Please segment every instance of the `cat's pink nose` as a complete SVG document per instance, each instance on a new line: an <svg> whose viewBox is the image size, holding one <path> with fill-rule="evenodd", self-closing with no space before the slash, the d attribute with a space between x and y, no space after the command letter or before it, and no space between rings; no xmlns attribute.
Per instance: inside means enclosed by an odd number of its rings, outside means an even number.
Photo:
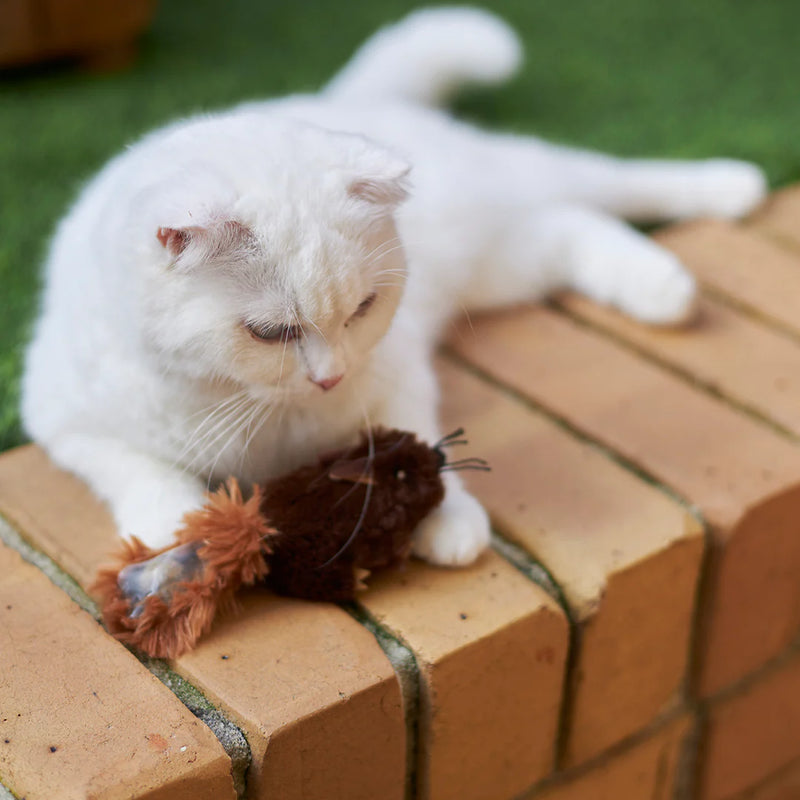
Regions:
<svg viewBox="0 0 800 800"><path fill-rule="evenodd" d="M319 386L325 391L327 391L335 387L342 379L344 375L340 374L338 375L318 380L313 378L310 378L315 384Z"/></svg>

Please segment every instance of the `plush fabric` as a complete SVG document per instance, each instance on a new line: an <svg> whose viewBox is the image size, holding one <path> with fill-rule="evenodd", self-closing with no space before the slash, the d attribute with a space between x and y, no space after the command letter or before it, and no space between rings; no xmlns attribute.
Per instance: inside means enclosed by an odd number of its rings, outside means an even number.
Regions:
<svg viewBox="0 0 800 800"><path fill-rule="evenodd" d="M359 445L324 456L312 464L256 487L246 500L234 478L210 496L204 508L187 514L176 545L153 551L136 539L125 543L115 565L101 569L92 591L100 598L107 629L117 638L156 657L174 657L191 648L210 628L219 610L235 608L234 595L241 587L263 582L277 593L315 600L351 601L372 570L401 566L410 555L412 535L417 526L445 497L441 473L464 466L464 462L447 463L443 449L455 440L448 436L433 447L421 442L411 433L395 430L377 430L363 435ZM480 460L468 460L466 465L485 468Z"/></svg>

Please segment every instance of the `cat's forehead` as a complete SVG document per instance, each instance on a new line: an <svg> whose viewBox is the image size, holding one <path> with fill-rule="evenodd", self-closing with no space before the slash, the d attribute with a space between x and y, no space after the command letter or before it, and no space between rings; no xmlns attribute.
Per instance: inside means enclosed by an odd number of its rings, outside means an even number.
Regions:
<svg viewBox="0 0 800 800"><path fill-rule="evenodd" d="M365 266L364 247L357 242L349 241L338 235L326 235L325 231L279 230L273 225L261 231L261 244L253 257L234 274L235 281L244 292L249 313L253 316L296 316L316 320L323 320L335 315L361 301L364 288L371 281L369 268Z"/></svg>

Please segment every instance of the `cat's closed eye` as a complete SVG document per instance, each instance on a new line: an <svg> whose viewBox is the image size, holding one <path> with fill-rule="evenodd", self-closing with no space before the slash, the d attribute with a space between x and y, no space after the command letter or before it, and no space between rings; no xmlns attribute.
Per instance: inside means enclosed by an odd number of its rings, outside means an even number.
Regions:
<svg viewBox="0 0 800 800"><path fill-rule="evenodd" d="M255 339L261 342L272 343L285 343L295 340L300 336L301 332L299 326L289 325L278 325L259 323L249 323L245 322L244 326L250 335Z"/></svg>
<svg viewBox="0 0 800 800"><path fill-rule="evenodd" d="M374 303L377 298L377 294L373 292L366 297L359 305L355 311L348 320L348 324L352 321L361 317L364 316Z"/></svg>

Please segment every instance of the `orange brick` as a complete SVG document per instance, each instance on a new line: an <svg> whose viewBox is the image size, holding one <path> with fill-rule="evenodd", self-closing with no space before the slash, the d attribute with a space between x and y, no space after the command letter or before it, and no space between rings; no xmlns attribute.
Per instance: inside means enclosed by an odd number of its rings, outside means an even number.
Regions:
<svg viewBox="0 0 800 800"><path fill-rule="evenodd" d="M658 233L655 239L675 252L692 270L701 282L732 301L772 320L780 326L796 331L798 327L797 298L800 294L800 252L794 252L753 232L726 222L705 220L672 227Z"/></svg>
<svg viewBox="0 0 800 800"><path fill-rule="evenodd" d="M177 661L173 667L201 689L245 730L255 759L248 778L248 797L315 798L328 799L334 789L345 798L402 798L405 774L405 730L399 686L391 665L370 633L338 607L276 599L263 592L245 598L243 614L221 622L196 651ZM52 466L37 447L28 447L0 455L0 510L32 542L86 585L115 543L114 527L107 514L80 482Z"/></svg>
<svg viewBox="0 0 800 800"><path fill-rule="evenodd" d="M415 561L403 574L380 576L361 600L364 607L414 651L420 671L419 797L437 800L477 800L490 797L509 798L551 773L555 764L555 749L569 636L565 614L546 593L491 551L472 567L455 570L438 569Z"/></svg>
<svg viewBox="0 0 800 800"><path fill-rule="evenodd" d="M735 800L797 800L800 796L800 760L768 778L764 783L755 788L737 796Z"/></svg>
<svg viewBox="0 0 800 800"><path fill-rule="evenodd" d="M0 5L0 14L2 14L4 24L0 27L0 63L6 64L13 64L25 59L30 56L30 51L35 48L37 42L35 13L37 9L27 0L1 0Z"/></svg>
<svg viewBox="0 0 800 800"><path fill-rule="evenodd" d="M566 778L553 786L525 795L525 800L638 800L648 798L667 800L676 796L677 787L681 784L682 759L687 745L687 737L692 731L693 719L687 714L670 722L643 740L614 753L588 770Z"/></svg>
<svg viewBox="0 0 800 800"><path fill-rule="evenodd" d="M46 10L43 15L46 22L44 39L50 52L83 52L133 40L151 21L155 8L154 0L138 0L124 4L117 14L111 14L102 0L45 0Z"/></svg>
<svg viewBox="0 0 800 800"><path fill-rule="evenodd" d="M720 690L778 655L794 637L800 627L800 597L796 589L800 572L800 541L795 528L800 506L800 450L770 430L609 341L546 309L532 309L518 313L488 317L452 339L455 350L502 382L547 407L573 425L607 445L698 506L712 526L713 544L704 602L699 689L704 696Z"/></svg>
<svg viewBox="0 0 800 800"><path fill-rule="evenodd" d="M758 784L778 770L795 762L800 756L800 655L796 654L751 682L734 696L712 703L707 712L707 726L700 779L699 800L725 800Z"/></svg>
<svg viewBox="0 0 800 800"><path fill-rule="evenodd" d="M173 666L231 716L244 729L254 755L248 782L248 797L288 800L315 798L402 798L404 794L406 742L402 703L397 677L372 635L336 606L299 602L254 592L244 597L242 613L218 626L194 650L178 659Z"/></svg>
<svg viewBox="0 0 800 800"><path fill-rule="evenodd" d="M698 319L687 329L661 329L638 324L611 309L594 304L583 298L572 296L565 299L564 305L572 313L623 340L642 352L680 371L691 381L696 381L747 409L781 426L792 434L800 436L800 346L795 340L761 323L746 313L732 308L710 297L701 299Z"/></svg>
<svg viewBox="0 0 800 800"><path fill-rule="evenodd" d="M487 458L494 470L489 474L478 473L468 483L486 506L499 529L546 565L561 586L579 629L570 686L568 730L563 757L566 765L580 764L647 726L677 699L686 675L696 591L703 551L703 535L697 522L677 503L542 417L452 365L441 364L439 372L443 383L443 414L448 426L465 425L470 442L469 452Z"/></svg>
<svg viewBox="0 0 800 800"><path fill-rule="evenodd" d="M6 66L46 60L67 55L104 53L112 48L133 47L132 42L151 21L155 6L154 0L136 0L122 4L119 8L111 9L100 0L1 0L0 11L5 22L0 33L0 64Z"/></svg>
<svg viewBox="0 0 800 800"><path fill-rule="evenodd" d="M748 221L748 226L755 230L775 237L776 240L794 247L800 247L800 186L795 185L773 193L762 206Z"/></svg>
<svg viewBox="0 0 800 800"><path fill-rule="evenodd" d="M104 507L94 499L89 490L83 483L57 468L39 447L28 445L0 455L0 511L18 530L29 534L31 541L57 563L81 585L86 586L92 582L98 565L104 562L118 545L113 521Z"/></svg>
<svg viewBox="0 0 800 800"><path fill-rule="evenodd" d="M105 636L95 621L16 553L0 543L0 773L17 795L32 800L82 800L87 797L121 797L154 800L218 800L235 797L228 757L210 730L191 713L123 647Z"/></svg>

